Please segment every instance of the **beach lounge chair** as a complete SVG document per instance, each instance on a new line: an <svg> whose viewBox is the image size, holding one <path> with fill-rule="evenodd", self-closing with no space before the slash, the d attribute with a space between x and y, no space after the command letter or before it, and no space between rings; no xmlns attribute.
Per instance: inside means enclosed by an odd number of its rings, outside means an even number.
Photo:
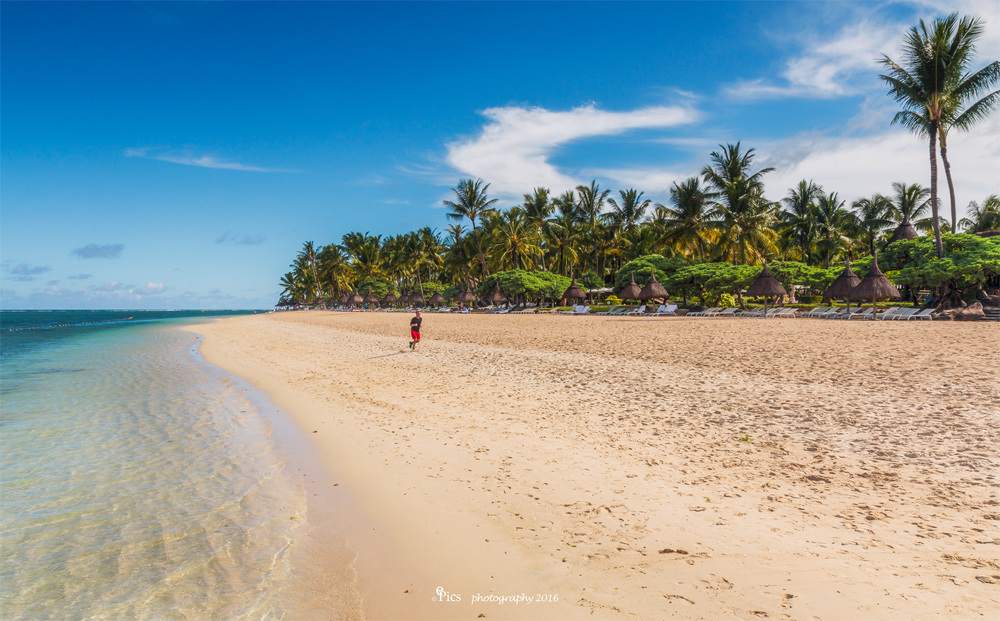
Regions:
<svg viewBox="0 0 1000 621"><path fill-rule="evenodd" d="M590 306L584 306L574 306L574 315L584 315L589 314Z"/></svg>
<svg viewBox="0 0 1000 621"><path fill-rule="evenodd" d="M820 318L829 318L834 316L843 314L846 308L840 307L829 307L831 308L827 311L817 316Z"/></svg>
<svg viewBox="0 0 1000 621"><path fill-rule="evenodd" d="M654 314L658 316L674 316L676 311L678 307L677 305L661 305Z"/></svg>
<svg viewBox="0 0 1000 621"><path fill-rule="evenodd" d="M613 314L617 309L622 307L617 305L613 305L606 311L602 311L594 313L596 315L601 315L601 316Z"/></svg>
<svg viewBox="0 0 1000 621"><path fill-rule="evenodd" d="M795 318L796 308L785 307L787 308L781 308L778 312L773 315L773 317L780 318Z"/></svg>
<svg viewBox="0 0 1000 621"><path fill-rule="evenodd" d="M721 310L721 307L710 307L712 308L707 308L701 311L690 313L686 316L704 316L712 312L719 311Z"/></svg>
<svg viewBox="0 0 1000 621"><path fill-rule="evenodd" d="M911 319L922 319L933 320L931 314L937 309L933 308L927 308L922 310L918 313L912 315L906 318L907 322Z"/></svg>
<svg viewBox="0 0 1000 621"><path fill-rule="evenodd" d="M726 308L710 315L713 317L718 317L735 316L735 315L739 309L737 308Z"/></svg>
<svg viewBox="0 0 1000 621"><path fill-rule="evenodd" d="M843 317L845 319L851 320L852 319L867 319L871 318L872 314L872 308L867 308L860 312L853 312Z"/></svg>
<svg viewBox="0 0 1000 621"><path fill-rule="evenodd" d="M818 307L813 309L803 316L811 318L820 316L824 313L829 312L833 307Z"/></svg>
<svg viewBox="0 0 1000 621"><path fill-rule="evenodd" d="M747 312L739 313L738 316L745 317L764 317L764 311L763 307L760 307Z"/></svg>
<svg viewBox="0 0 1000 621"><path fill-rule="evenodd" d="M643 314L645 313L646 305L643 305L630 311L626 313L623 314L627 315L636 315Z"/></svg>
<svg viewBox="0 0 1000 621"><path fill-rule="evenodd" d="M891 307L883 311L876 313L876 318L880 319L884 319L893 315L903 310L899 307Z"/></svg>
<svg viewBox="0 0 1000 621"><path fill-rule="evenodd" d="M903 319L907 319L912 316L918 313L920 309L914 308L905 308L891 316L887 319L898 320Z"/></svg>

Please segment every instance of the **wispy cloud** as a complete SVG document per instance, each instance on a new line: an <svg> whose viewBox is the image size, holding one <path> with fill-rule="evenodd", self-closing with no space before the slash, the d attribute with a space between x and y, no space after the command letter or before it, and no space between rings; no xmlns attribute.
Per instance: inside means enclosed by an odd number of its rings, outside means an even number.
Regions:
<svg viewBox="0 0 1000 621"><path fill-rule="evenodd" d="M21 277L33 277L52 270L50 266L35 266L25 263L20 263L12 267L7 268L7 273L14 276Z"/></svg>
<svg viewBox="0 0 1000 621"><path fill-rule="evenodd" d="M68 279L79 280L85 280L91 278L92 274L86 273L81 273L79 274L71 275L67 277Z"/></svg>
<svg viewBox="0 0 1000 621"><path fill-rule="evenodd" d="M215 240L216 244L254 245L258 245L266 241L266 235L262 234L257 234L252 236L247 234L240 235L232 231L227 231Z"/></svg>
<svg viewBox="0 0 1000 621"><path fill-rule="evenodd" d="M558 169L549 159L557 149L572 142L587 138L618 135L637 129L670 128L695 122L699 117L698 112L689 106L658 106L623 112L603 111L592 104L565 111L553 111L542 108L507 107L489 108L481 113L489 120L477 136L447 145L446 162L462 174L490 179L494 193L516 196L534 185L562 189L578 185L583 179Z"/></svg>
<svg viewBox="0 0 1000 621"><path fill-rule="evenodd" d="M84 259L101 258L114 259L120 257L124 248L124 244L109 244L99 245L94 243L90 243L83 247L75 249L70 253Z"/></svg>
<svg viewBox="0 0 1000 621"><path fill-rule="evenodd" d="M884 53L895 49L904 28L903 24L882 24L867 20L861 20L849 24L831 38L810 36L802 53L787 60L779 81L762 78L739 81L723 89L730 98L752 100L791 97L814 98L832 98L852 95L871 88L871 84L860 85L855 78L859 73L869 77L877 72L876 60Z"/></svg>
<svg viewBox="0 0 1000 621"><path fill-rule="evenodd" d="M135 157L168 162L182 165L200 167L205 168L257 172L276 173L282 173L301 172L293 169L268 168L244 164L238 162L221 159L211 155L196 155L187 151L167 150L160 150L149 147L142 148L126 149L124 153L126 157Z"/></svg>

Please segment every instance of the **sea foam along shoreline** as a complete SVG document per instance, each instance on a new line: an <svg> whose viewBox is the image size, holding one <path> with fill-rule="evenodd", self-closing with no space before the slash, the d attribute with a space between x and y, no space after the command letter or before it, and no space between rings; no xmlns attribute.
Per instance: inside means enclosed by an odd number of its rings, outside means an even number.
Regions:
<svg viewBox="0 0 1000 621"><path fill-rule="evenodd" d="M558 594L567 609L481 604L488 617L586 618L759 616L910 619L931 610L960 618L996 608L994 547L997 449L984 441L997 421L997 370L988 364L1000 335L994 326L928 323L919 326L826 322L707 321L690 318L634 320L599 317L434 316L425 321L425 343L416 355L405 351L405 314L302 312L224 320L207 327L206 356L239 375L254 379L294 416L338 475L355 491L387 554L380 559L353 544L368 618L468 618L472 594ZM461 606L422 610L439 586L464 598Z"/></svg>

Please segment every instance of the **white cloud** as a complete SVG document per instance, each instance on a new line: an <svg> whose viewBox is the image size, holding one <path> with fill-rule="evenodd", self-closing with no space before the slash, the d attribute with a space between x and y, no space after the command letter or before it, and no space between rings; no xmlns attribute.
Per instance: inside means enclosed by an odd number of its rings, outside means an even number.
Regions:
<svg viewBox="0 0 1000 621"><path fill-rule="evenodd" d="M159 150L147 147L146 148L126 149L124 153L126 157L136 157L161 161L190 166L206 168L258 172L299 172L289 169L267 168L243 164L237 162L222 160L210 155L193 155L185 151L167 150Z"/></svg>
<svg viewBox="0 0 1000 621"><path fill-rule="evenodd" d="M659 106L624 112L610 112L588 105L565 111L552 111L541 108L503 107L486 109L482 114L489 120L477 137L449 144L446 162L464 175L488 179L495 194L518 196L532 187L543 186L559 191L576 186L584 181L582 176L575 177L556 168L549 160L559 147L584 138L617 135L636 129L665 128L693 123L700 116L694 109L684 106Z"/></svg>
<svg viewBox="0 0 1000 621"><path fill-rule="evenodd" d="M144 287L133 288L134 293L144 295L153 295L161 293L166 289L165 285L162 283L150 282Z"/></svg>

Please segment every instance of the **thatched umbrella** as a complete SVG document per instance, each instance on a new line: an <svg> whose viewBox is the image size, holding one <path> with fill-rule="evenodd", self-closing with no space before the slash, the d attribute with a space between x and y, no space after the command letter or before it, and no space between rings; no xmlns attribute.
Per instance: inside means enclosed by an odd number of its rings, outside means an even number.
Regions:
<svg viewBox="0 0 1000 621"><path fill-rule="evenodd" d="M887 279L880 269L877 262L877 251L873 257L872 268L865 277L851 292L851 297L861 300L872 299L872 318L875 319L877 312L877 299L882 298L900 297L900 294L896 287Z"/></svg>
<svg viewBox="0 0 1000 621"><path fill-rule="evenodd" d="M506 302L508 299L499 288L499 284L497 282L495 290L488 298L492 303L497 304L502 302Z"/></svg>
<svg viewBox="0 0 1000 621"><path fill-rule="evenodd" d="M826 291L824 295L830 298L846 298L848 313L850 313L851 294L854 288L861 282L861 278L854 273L851 268L849 258L846 262L846 268L837 278Z"/></svg>
<svg viewBox="0 0 1000 621"><path fill-rule="evenodd" d="M638 294L638 299L647 300L655 298L667 298L669 294L655 278L655 271L652 267L650 279Z"/></svg>
<svg viewBox="0 0 1000 621"><path fill-rule="evenodd" d="M362 302L365 304L372 304L377 305L379 301L370 291L364 296Z"/></svg>
<svg viewBox="0 0 1000 621"><path fill-rule="evenodd" d="M634 280L634 272L630 274L630 282L618 293L618 297L624 300L626 299L631 300L638 299L641 290ZM630 309L631 307L631 301L630 303Z"/></svg>
<svg viewBox="0 0 1000 621"><path fill-rule="evenodd" d="M478 299L477 295L470 290L469 290L467 286L463 286L462 290L453 297L456 302L467 303L472 307Z"/></svg>
<svg viewBox="0 0 1000 621"><path fill-rule="evenodd" d="M436 306L446 302L446 298L438 292L435 292L433 296L428 300L429 303Z"/></svg>
<svg viewBox="0 0 1000 621"><path fill-rule="evenodd" d="M338 302L340 305L344 305L348 303L349 295L345 292L339 297Z"/></svg>
<svg viewBox="0 0 1000 621"><path fill-rule="evenodd" d="M908 220L904 220L894 231L888 243L890 244L896 241L913 239L919 236L917 232Z"/></svg>
<svg viewBox="0 0 1000 621"><path fill-rule="evenodd" d="M409 296L409 301L412 305L417 306L424 306L425 302L424 298L420 292L416 290Z"/></svg>
<svg viewBox="0 0 1000 621"><path fill-rule="evenodd" d="M348 297L347 303L353 305L357 305L363 303L363 299L355 290L349 298Z"/></svg>
<svg viewBox="0 0 1000 621"><path fill-rule="evenodd" d="M382 303L390 305L398 301L400 299L395 295L391 292L391 289L388 294L383 298Z"/></svg>
<svg viewBox="0 0 1000 621"><path fill-rule="evenodd" d="M580 287L576 282L574 277L571 284L564 294L563 294L561 299L581 299L586 297L586 294Z"/></svg>
<svg viewBox="0 0 1000 621"><path fill-rule="evenodd" d="M778 296L788 294L784 288L780 283L771 273L765 261L763 270L747 290L747 295L753 297L765 296L765 316L767 312L768 296Z"/></svg>

